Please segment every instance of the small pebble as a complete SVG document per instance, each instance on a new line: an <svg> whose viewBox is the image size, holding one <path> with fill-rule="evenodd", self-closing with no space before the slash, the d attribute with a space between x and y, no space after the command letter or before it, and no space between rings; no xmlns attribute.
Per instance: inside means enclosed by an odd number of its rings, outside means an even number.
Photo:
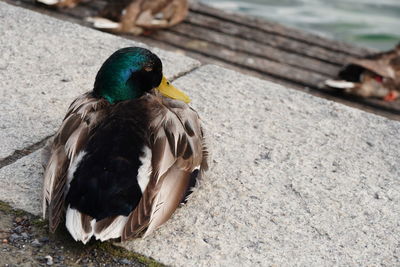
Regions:
<svg viewBox="0 0 400 267"><path fill-rule="evenodd" d="M17 223L20 223L23 219L20 217L16 217L14 221Z"/></svg>
<svg viewBox="0 0 400 267"><path fill-rule="evenodd" d="M25 232L24 232L20 235L25 239L29 239L29 235Z"/></svg>
<svg viewBox="0 0 400 267"><path fill-rule="evenodd" d="M14 233L15 232L19 234L21 234L23 231L23 227L22 226L18 226L14 229Z"/></svg>
<svg viewBox="0 0 400 267"><path fill-rule="evenodd" d="M9 242L10 240L12 242L17 240L21 238L22 237L17 234L13 233L9 238Z"/></svg>
<svg viewBox="0 0 400 267"><path fill-rule="evenodd" d="M33 242L32 240L32 246L36 247L40 247L43 245L36 239L35 238Z"/></svg>
<svg viewBox="0 0 400 267"><path fill-rule="evenodd" d="M2 242L4 244L8 244L8 240L7 239L3 239Z"/></svg>
<svg viewBox="0 0 400 267"><path fill-rule="evenodd" d="M366 143L371 147L373 147L375 145L371 142L367 141Z"/></svg>
<svg viewBox="0 0 400 267"><path fill-rule="evenodd" d="M48 255L43 258L45 258L47 262L45 263L48 265L53 265L53 258L49 255Z"/></svg>
<svg viewBox="0 0 400 267"><path fill-rule="evenodd" d="M125 258L119 261L121 262L119 263L124 264L131 264L131 262L127 259Z"/></svg>
<svg viewBox="0 0 400 267"><path fill-rule="evenodd" d="M44 243L49 242L49 238L47 237L43 237L39 239L39 243L40 242Z"/></svg>

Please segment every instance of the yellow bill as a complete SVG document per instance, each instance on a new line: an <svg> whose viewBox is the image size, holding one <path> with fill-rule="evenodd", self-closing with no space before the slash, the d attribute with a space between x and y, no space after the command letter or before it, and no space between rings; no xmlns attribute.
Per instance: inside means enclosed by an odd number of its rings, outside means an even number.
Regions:
<svg viewBox="0 0 400 267"><path fill-rule="evenodd" d="M165 77L164 75L160 84L156 89L160 91L162 95L170 98L180 100L186 102L184 103L188 103L191 101L189 97L183 92L174 87Z"/></svg>

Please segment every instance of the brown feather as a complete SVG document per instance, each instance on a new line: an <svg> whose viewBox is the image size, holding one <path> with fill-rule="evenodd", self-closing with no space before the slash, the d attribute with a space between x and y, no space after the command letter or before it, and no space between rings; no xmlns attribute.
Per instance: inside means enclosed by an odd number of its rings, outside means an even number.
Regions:
<svg viewBox="0 0 400 267"><path fill-rule="evenodd" d="M93 219L91 216L81 213L81 220L82 228L85 232L86 233L90 233L92 230L91 222Z"/></svg>
<svg viewBox="0 0 400 267"><path fill-rule="evenodd" d="M194 131L191 126L189 121L185 121L184 126L187 133L191 138L194 134Z"/></svg>
<svg viewBox="0 0 400 267"><path fill-rule="evenodd" d="M57 139L55 142L62 144L65 144L70 136L78 127L81 123L82 121L79 115L75 114L71 114L70 116L65 119L62 125L62 127L59 131L59 134L57 135Z"/></svg>
<svg viewBox="0 0 400 267"><path fill-rule="evenodd" d="M190 172L179 166L179 162L176 162L160 180L161 185L157 194L154 200L153 206L153 210L150 221L144 236L148 235L150 233L168 220L181 202L187 190L190 178Z"/></svg>
<svg viewBox="0 0 400 267"><path fill-rule="evenodd" d="M198 116L196 112L191 109L183 102L162 98L161 105L155 105L153 108L153 120L150 124L150 129L153 143L150 144L152 152L152 171L149 183L144 192L141 200L135 209L130 215L121 236L122 240L148 235L162 224L168 220L184 198L188 189L191 174L195 168L207 168L207 154Z"/></svg>
<svg viewBox="0 0 400 267"><path fill-rule="evenodd" d="M95 232L98 233L102 232L105 229L110 225L114 222L113 221L119 216L113 216L111 217L105 218L97 222L96 223L95 228Z"/></svg>
<svg viewBox="0 0 400 267"><path fill-rule="evenodd" d="M47 140L45 145L42 150L41 155L41 161L43 169L45 169L48 163L51 156L51 152L52 146L54 139L54 137L52 137Z"/></svg>
<svg viewBox="0 0 400 267"><path fill-rule="evenodd" d="M180 135L178 139L177 146L177 150L176 155L178 156L182 156L182 155L186 149L186 148L188 145L188 140L186 136L187 135Z"/></svg>
<svg viewBox="0 0 400 267"><path fill-rule="evenodd" d="M53 176L58 177L54 182L52 190L53 197L47 202L49 211L49 219L50 217L49 223L50 231L54 232L60 220L57 215L59 214L59 208L62 204L64 199L63 198L63 193L64 185L66 181L66 174L68 166L67 159L65 152L63 147L59 147L56 151L54 151L51 157L50 161L51 167L56 168Z"/></svg>
<svg viewBox="0 0 400 267"><path fill-rule="evenodd" d="M176 156L175 141L175 137L173 132L171 131L165 131L165 134L167 138L171 151L172 154Z"/></svg>

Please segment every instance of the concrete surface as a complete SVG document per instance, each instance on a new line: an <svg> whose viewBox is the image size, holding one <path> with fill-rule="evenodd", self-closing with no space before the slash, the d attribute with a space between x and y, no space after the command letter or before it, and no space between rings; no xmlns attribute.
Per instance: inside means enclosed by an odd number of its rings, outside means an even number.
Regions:
<svg viewBox="0 0 400 267"><path fill-rule="evenodd" d="M335 266L352 266L399 265L400 247L400 167L400 123L285 88L278 85L214 66L203 66L179 78L174 84L189 94L193 100L192 105L204 120L212 157L210 171L186 206L179 209L170 221L146 239L127 242L120 245L169 265L180 266ZM2 127L0 143L3 155L25 146L53 133L59 124L63 113L70 100L92 84L95 72L103 59L98 59L88 47L95 46L97 55L104 54L104 58L125 40L39 15L0 3L1 33L7 34L9 42L0 41L2 54L23 44L8 60L8 66L0 71L5 74L8 87L1 85L0 124L8 117L10 127ZM0 199L36 214L40 213L40 206L37 202L40 195L41 173L38 151L0 169ZM23 50L23 46L36 41L26 30L26 44L19 32L26 26L32 30L40 27L39 22L44 24L40 42L35 43L35 49ZM50 56L45 51L68 43L72 43ZM196 66L197 62L183 58L184 62ZM19 20L22 25L31 23L16 30ZM43 58L45 64L38 64L38 58ZM44 116L40 116L43 110L51 110ZM27 119L24 114L38 114ZM68 82L59 81L65 77L72 80ZM51 76L44 74L50 71L50 66L53 71ZM167 70L174 65L165 64ZM24 57L28 62L22 65ZM104 41L104 46L96 46Z"/></svg>
<svg viewBox="0 0 400 267"><path fill-rule="evenodd" d="M117 49L129 46L138 46L147 47L146 45L105 33L93 30L74 24L56 19L0 2L0 89L0 96L3 100L0 107L0 159L10 156L16 149L22 149L37 142L54 133L63 117L68 106L77 95L92 89L96 73L106 58ZM170 78L174 78L200 65L198 61L181 55L156 49L151 49L159 55L163 62L166 76Z"/></svg>
<svg viewBox="0 0 400 267"><path fill-rule="evenodd" d="M43 176L43 169L41 165L41 150L38 150L27 156L20 159L14 163L6 166L0 169L0 200L6 202L12 206L26 211L35 215L41 215L42 213L41 207Z"/></svg>

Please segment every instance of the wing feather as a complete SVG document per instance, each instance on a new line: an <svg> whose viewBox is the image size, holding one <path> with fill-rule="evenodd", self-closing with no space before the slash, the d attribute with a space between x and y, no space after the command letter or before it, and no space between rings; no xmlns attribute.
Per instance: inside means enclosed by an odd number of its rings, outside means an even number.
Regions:
<svg viewBox="0 0 400 267"><path fill-rule="evenodd" d="M44 150L44 159L49 158L44 175L43 196L43 217L45 217L47 208L49 212L50 232L55 231L61 219L64 209L64 201L66 190L68 171L74 161L73 160L84 147L89 137L90 130L98 124L104 117L109 104L104 100L93 97L89 92L76 99L70 106L60 128L54 137L51 144ZM85 228L87 228L87 220L85 217Z"/></svg>
<svg viewBox="0 0 400 267"><path fill-rule="evenodd" d="M200 125L200 121L197 113L182 102L164 98L158 109L154 109L155 116L149 116L154 118L150 126L151 135L152 165L152 170L149 183L144 192L141 200L136 208L129 216L121 238L124 240L131 238L149 235L153 231L168 220L184 198L188 189L192 172L196 169L200 168L207 169L207 153L204 144L203 132Z"/></svg>

